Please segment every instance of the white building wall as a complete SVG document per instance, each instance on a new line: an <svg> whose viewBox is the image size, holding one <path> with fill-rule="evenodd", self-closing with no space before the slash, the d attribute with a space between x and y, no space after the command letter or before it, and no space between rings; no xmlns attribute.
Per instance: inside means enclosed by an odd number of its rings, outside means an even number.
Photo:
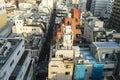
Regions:
<svg viewBox="0 0 120 80"><path fill-rule="evenodd" d="M32 72L35 70L33 70L34 66L33 68L34 64L34 59L32 63L32 64L27 77L27 80L31 80L33 78L33 74L36 74Z"/></svg>
<svg viewBox="0 0 120 80"><path fill-rule="evenodd" d="M102 58L102 57L105 53L110 54L112 54L115 49L116 52L120 50L120 48L97 48L97 51L99 55L100 53L100 58ZM97 57L97 54L96 55Z"/></svg>
<svg viewBox="0 0 120 80"><path fill-rule="evenodd" d="M73 54L73 50L57 50L55 54L55 57L60 57L62 54L63 57L72 58L73 58L74 52Z"/></svg>
<svg viewBox="0 0 120 80"><path fill-rule="evenodd" d="M14 70L15 67L21 57L25 49L25 46L24 46L24 40L22 40L22 42L16 48L13 53L11 55L5 64L4 64L4 66L1 68L1 70L0 70L0 77L2 80L8 80L12 72ZM18 54L19 53L19 54ZM11 64L12 64L12 65ZM10 65L11 65L11 66Z"/></svg>
<svg viewBox="0 0 120 80"><path fill-rule="evenodd" d="M79 4L79 0L72 0L72 4Z"/></svg>
<svg viewBox="0 0 120 80"><path fill-rule="evenodd" d="M21 27L13 26L12 28L12 32L15 33L20 34L24 33L37 34L44 34L44 33L41 29L40 27L31 26L27 26Z"/></svg>
<svg viewBox="0 0 120 80"><path fill-rule="evenodd" d="M86 10L86 8L87 0L79 0L79 5L80 9L85 10Z"/></svg>
<svg viewBox="0 0 120 80"><path fill-rule="evenodd" d="M24 62L18 75L17 76L16 80L23 80L23 79L25 75L29 65L31 60L31 52L29 52Z"/></svg>

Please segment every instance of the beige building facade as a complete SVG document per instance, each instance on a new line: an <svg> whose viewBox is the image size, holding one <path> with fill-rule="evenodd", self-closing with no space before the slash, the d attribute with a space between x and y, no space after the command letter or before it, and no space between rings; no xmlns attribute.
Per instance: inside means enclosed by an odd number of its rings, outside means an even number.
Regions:
<svg viewBox="0 0 120 80"><path fill-rule="evenodd" d="M73 65L73 60L66 59L62 58L52 58L52 59L49 64L48 78L51 80L72 80L73 71L74 63Z"/></svg>

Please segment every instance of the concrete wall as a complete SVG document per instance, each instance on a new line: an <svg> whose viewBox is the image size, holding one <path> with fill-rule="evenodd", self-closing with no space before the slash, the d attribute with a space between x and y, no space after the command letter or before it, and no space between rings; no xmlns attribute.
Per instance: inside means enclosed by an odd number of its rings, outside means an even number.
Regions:
<svg viewBox="0 0 120 80"><path fill-rule="evenodd" d="M20 45L16 47L16 48L9 58L3 66L0 71L0 78L2 78L4 80L8 80L10 76L18 62L22 55L25 49L25 47L23 47L24 43L24 41L23 41L19 44ZM10 67L10 65L13 61L13 63ZM19 55L17 55L18 53L19 51ZM4 74L4 78L3 76Z"/></svg>
<svg viewBox="0 0 120 80"><path fill-rule="evenodd" d="M22 27L14 26L12 28L12 32L15 33L20 34L24 33L37 34L44 34L44 33L40 27L30 26L22 26L24 27L20 26Z"/></svg>
<svg viewBox="0 0 120 80"><path fill-rule="evenodd" d="M23 80L27 70L31 60L31 52L29 52L24 62L23 61L23 65L21 67L20 71L17 76L16 80ZM24 52L24 54L25 54L25 53Z"/></svg>
<svg viewBox="0 0 120 80"><path fill-rule="evenodd" d="M93 36L93 31L90 27L90 26L86 24L84 28L84 35L87 41L90 42L88 41L93 42L94 41Z"/></svg>
<svg viewBox="0 0 120 80"><path fill-rule="evenodd" d="M49 64L48 71L48 78L51 80L56 80L54 79L59 80L72 80L73 70L73 62L66 61L66 62L62 60L64 59L60 58L56 58L56 60L51 60ZM55 58L54 57L54 59L55 59Z"/></svg>

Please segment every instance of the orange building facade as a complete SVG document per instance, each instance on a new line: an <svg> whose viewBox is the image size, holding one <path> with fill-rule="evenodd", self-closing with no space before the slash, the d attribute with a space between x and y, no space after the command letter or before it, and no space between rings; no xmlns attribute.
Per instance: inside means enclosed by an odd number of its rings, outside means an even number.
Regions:
<svg viewBox="0 0 120 80"><path fill-rule="evenodd" d="M77 9L75 9L75 8L71 10L71 14L72 14L70 18L65 18L63 19L63 23L60 23L62 24L58 26L57 29L55 40L56 44L62 36L62 32L65 27L67 26L71 26L71 30L72 28L74 38L72 39L74 39L74 43L81 43L82 41L81 37L82 35L81 28L80 30L80 26L81 22L80 24L81 20L80 21L81 14L81 10Z"/></svg>

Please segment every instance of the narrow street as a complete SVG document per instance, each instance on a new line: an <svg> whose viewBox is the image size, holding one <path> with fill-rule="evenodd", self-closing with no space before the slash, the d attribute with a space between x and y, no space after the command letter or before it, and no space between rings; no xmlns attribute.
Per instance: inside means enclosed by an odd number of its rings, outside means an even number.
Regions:
<svg viewBox="0 0 120 80"><path fill-rule="evenodd" d="M53 37L53 29L55 22L55 14L54 11L51 17L49 28L48 33L46 39L46 40L43 46L40 54L38 68L39 66L39 72L37 76L36 75L36 80L46 80L46 78L48 75L48 65L49 61L48 63L49 58L50 48L50 43Z"/></svg>

